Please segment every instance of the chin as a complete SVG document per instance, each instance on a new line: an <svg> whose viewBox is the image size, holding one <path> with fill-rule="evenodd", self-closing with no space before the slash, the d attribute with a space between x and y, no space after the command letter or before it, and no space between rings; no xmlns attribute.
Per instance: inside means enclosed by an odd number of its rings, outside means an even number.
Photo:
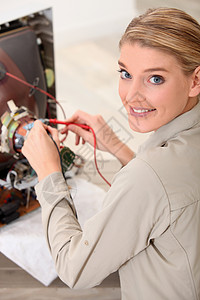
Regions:
<svg viewBox="0 0 200 300"><path fill-rule="evenodd" d="M139 126L135 125L131 122L129 122L129 125L131 129L135 132L142 133L147 133L157 130L152 127Z"/></svg>

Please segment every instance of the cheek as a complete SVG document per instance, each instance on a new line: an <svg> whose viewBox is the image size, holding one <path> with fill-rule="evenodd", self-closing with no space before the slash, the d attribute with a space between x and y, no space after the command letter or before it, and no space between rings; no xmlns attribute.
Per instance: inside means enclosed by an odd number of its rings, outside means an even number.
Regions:
<svg viewBox="0 0 200 300"><path fill-rule="evenodd" d="M149 92L148 97L152 103L152 105L158 108L163 108L170 107L176 104L179 93L180 95L180 91L178 92L177 93L176 86L176 85L167 84L162 86L159 87L159 86L150 93Z"/></svg>
<svg viewBox="0 0 200 300"><path fill-rule="evenodd" d="M119 83L118 92L121 99L124 105L126 97L126 93L127 95L126 89L125 89L123 84L120 82Z"/></svg>

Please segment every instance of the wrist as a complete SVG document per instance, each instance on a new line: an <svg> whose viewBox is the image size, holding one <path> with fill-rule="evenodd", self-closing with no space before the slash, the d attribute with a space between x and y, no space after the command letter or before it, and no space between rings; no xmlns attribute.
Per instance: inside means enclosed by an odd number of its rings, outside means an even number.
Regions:
<svg viewBox="0 0 200 300"><path fill-rule="evenodd" d="M48 168L46 168L37 173L38 177L38 180L39 182L49 175L56 172L62 172L60 167L57 166L55 167L50 168L52 167Z"/></svg>
<svg viewBox="0 0 200 300"><path fill-rule="evenodd" d="M116 148L112 150L111 154L115 156L120 162L123 166L124 166L135 157L135 153L126 145L122 142L119 143Z"/></svg>

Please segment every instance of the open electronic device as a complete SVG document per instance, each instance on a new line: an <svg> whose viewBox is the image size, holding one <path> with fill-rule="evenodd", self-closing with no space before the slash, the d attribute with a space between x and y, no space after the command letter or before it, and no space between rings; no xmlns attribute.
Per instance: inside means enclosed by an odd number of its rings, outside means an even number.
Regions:
<svg viewBox="0 0 200 300"><path fill-rule="evenodd" d="M55 96L56 92L55 83L54 44L53 35L52 12L52 8L48 8L41 11L30 14L0 25L0 128L0 226L10 223L13 220L37 208L40 204L35 199L34 187L37 182L37 175L26 160L21 153L21 148L26 137L34 121L40 118L56 118L57 113ZM80 165L84 162L70 150L66 148L62 153L64 165L63 167L65 172L71 169L75 162Z"/></svg>

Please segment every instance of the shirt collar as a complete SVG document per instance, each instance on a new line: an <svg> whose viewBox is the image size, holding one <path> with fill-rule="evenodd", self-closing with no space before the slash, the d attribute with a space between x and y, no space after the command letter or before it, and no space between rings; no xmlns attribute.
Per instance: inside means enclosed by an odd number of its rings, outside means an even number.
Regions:
<svg viewBox="0 0 200 300"><path fill-rule="evenodd" d="M159 128L158 130L152 133L149 137L139 148L138 153L140 153L150 148L154 147L161 146L167 142L170 139L179 133L185 130L187 130L193 127L200 122L200 100L192 109L177 117L168 123Z"/></svg>

